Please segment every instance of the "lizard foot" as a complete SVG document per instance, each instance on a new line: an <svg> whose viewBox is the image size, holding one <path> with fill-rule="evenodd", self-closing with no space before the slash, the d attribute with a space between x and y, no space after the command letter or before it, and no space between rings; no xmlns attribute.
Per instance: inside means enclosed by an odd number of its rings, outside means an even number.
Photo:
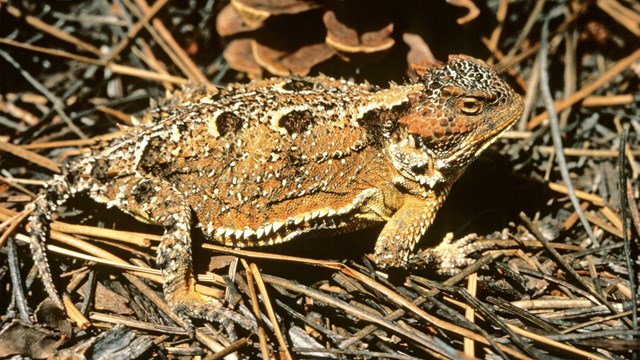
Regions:
<svg viewBox="0 0 640 360"><path fill-rule="evenodd" d="M452 275L458 273L462 267L471 265L475 260L469 257L470 254L490 248L494 246L493 241L478 241L478 234L472 233L454 241L453 233L447 233L442 241L438 246L424 250L413 256L411 260L412 265L419 267L423 267L427 264L436 264L438 273L443 274Z"/></svg>
<svg viewBox="0 0 640 360"><path fill-rule="evenodd" d="M191 326L190 318L198 318L218 322L227 329L230 329L233 322L245 329L250 330L254 327L251 321L240 313L226 307L222 301L193 291L180 292L173 293L167 297L172 310L187 322Z"/></svg>

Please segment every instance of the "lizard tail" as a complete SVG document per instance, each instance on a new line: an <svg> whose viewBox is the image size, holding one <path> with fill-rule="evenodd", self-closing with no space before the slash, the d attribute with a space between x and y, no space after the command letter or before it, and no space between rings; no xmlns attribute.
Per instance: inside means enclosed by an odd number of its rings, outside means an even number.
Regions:
<svg viewBox="0 0 640 360"><path fill-rule="evenodd" d="M56 176L49 182L45 191L38 196L32 204L32 211L29 220L29 226L28 230L31 242L31 249L35 264L37 267L46 291L54 303L63 310L64 308L61 298L54 286L53 280L46 255L46 241L49 236L50 230L51 214L62 204L69 198L69 183L61 176Z"/></svg>

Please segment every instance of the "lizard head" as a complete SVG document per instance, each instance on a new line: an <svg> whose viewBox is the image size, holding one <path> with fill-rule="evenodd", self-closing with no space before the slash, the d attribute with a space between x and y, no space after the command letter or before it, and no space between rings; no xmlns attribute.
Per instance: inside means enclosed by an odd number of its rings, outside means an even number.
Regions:
<svg viewBox="0 0 640 360"><path fill-rule="evenodd" d="M428 67L416 67L416 71L420 77L419 81L425 86L421 91L409 95L410 108L406 114L398 120L395 137L396 142L390 147L396 168L405 176L411 177L432 187L439 182L453 182L469 164L503 132L511 126L523 111L523 102L520 96L491 68L483 61L463 55L451 55L447 64Z"/></svg>

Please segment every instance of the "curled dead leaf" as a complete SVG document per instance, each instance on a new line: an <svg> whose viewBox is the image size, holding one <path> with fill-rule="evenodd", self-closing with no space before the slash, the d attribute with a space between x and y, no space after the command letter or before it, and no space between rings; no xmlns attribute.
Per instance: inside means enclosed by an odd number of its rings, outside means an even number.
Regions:
<svg viewBox="0 0 640 360"><path fill-rule="evenodd" d="M301 76L307 75L313 66L322 62L330 58L335 54L334 50L325 44L321 43L306 45L292 51L274 49L258 43L254 41L251 45L254 57L257 63L271 73L280 76L285 76L293 74Z"/></svg>
<svg viewBox="0 0 640 360"><path fill-rule="evenodd" d="M235 70L242 72L246 72L249 76L258 77L262 74L262 70L260 66L255 60L252 49L252 44L256 41L248 38L246 39L240 39L232 40L226 47L222 55L229 64L229 66Z"/></svg>
<svg viewBox="0 0 640 360"><path fill-rule="evenodd" d="M326 43L338 51L349 54L362 53L368 54L386 51L392 47L395 42L391 37L393 30L393 23L389 22L377 29L357 29L357 23L349 22L348 24L341 21L333 10L329 10L323 15L323 20L327 30ZM371 25L366 23L368 28Z"/></svg>
<svg viewBox="0 0 640 360"><path fill-rule="evenodd" d="M258 28L263 24L265 20L272 16L287 14L295 14L311 10L323 6L319 2L311 0L232 0L231 4L235 9L248 27L252 29Z"/></svg>

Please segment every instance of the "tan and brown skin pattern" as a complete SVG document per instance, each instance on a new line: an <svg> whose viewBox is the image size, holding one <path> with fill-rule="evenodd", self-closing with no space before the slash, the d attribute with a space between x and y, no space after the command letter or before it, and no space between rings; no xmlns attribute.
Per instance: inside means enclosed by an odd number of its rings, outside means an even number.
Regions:
<svg viewBox="0 0 640 360"><path fill-rule="evenodd" d="M213 320L235 319L233 312L223 307L221 301L197 294L192 270L191 231L194 226L212 241L235 247L267 245L325 233L348 232L384 223L373 253L379 267L405 267L411 262L414 245L423 237L455 180L477 156L518 118L524 108L521 98L490 68L480 60L460 55L450 57L448 64L418 69L420 80L414 84L392 85L386 89L323 77L262 80L209 93L202 90L188 90L173 97L166 104L150 112L150 123L125 130L122 136L95 146L91 153L67 165L64 175L55 177L37 199L29 222L32 248L49 294L62 307L52 283L44 252L51 213L70 196L82 191L98 202L114 206L145 221L165 228L156 259L163 273L165 298L179 314ZM426 254L446 271L460 255L459 245L447 243Z"/></svg>

